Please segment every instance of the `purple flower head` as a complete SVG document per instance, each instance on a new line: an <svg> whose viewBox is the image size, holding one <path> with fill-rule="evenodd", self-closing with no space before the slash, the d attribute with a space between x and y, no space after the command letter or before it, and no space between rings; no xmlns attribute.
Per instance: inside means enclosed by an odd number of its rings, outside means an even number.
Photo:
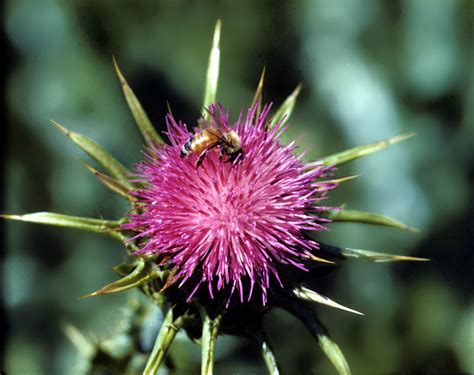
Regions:
<svg viewBox="0 0 474 375"><path fill-rule="evenodd" d="M200 166L196 167L198 155L192 152L185 158L179 156L182 147L199 129L189 132L184 124L176 122L170 113L167 117L167 132L171 145L150 148L145 159L136 168L139 181L145 184L143 189L133 192L139 203L139 211L129 215L129 222L123 227L138 232L134 239L141 239L140 253L157 255L159 264L172 268L174 272L172 282L189 289L188 300L205 284L212 299L216 291L229 290L229 299L237 291L241 302L251 298L255 286L260 287L263 304L267 301L267 291L275 280L281 286L278 270L283 264L306 270L302 262L318 249L318 244L305 236L305 232L325 230L323 223L330 220L318 218L318 213L325 209L316 205L334 185L318 180L326 176L330 169L321 165L306 166L301 160L302 155L296 156L294 144L284 145L278 140L285 128L277 125L268 129L267 118L271 105L264 106L261 114L257 115L257 106L250 107L245 118L242 113L235 124L230 123L229 114L219 106L210 105L209 110L211 121L206 125L224 132L234 131L240 137L242 153L234 162L221 157L221 147L217 146L208 151Z"/></svg>

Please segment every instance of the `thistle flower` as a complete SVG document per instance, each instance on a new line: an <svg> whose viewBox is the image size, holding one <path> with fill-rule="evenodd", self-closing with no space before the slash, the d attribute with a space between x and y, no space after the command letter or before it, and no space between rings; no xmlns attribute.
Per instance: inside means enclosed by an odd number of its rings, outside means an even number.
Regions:
<svg viewBox="0 0 474 375"><path fill-rule="evenodd" d="M261 289L263 304L267 301L267 293L272 277L283 287L278 274L278 265L286 263L305 270L302 260L307 259L318 249L318 244L304 236L304 231L317 231L325 229L321 222L330 220L319 218L316 214L326 208L315 206L324 196L326 192L338 185L334 183L316 182L331 169L322 165L305 166L295 154L295 145L282 145L278 138L283 129L277 126L267 130L267 119L270 105L264 107L262 113L257 116L257 103L249 109L245 118L241 115L234 125L230 124L229 113L210 105L209 112L217 125L226 131L235 131L240 138L243 158L232 163L222 161L217 148L209 151L199 168L195 167L198 154L184 159L179 155L182 145L193 136L182 123L177 123L171 114L167 117L168 134L171 144L160 147L152 146L145 160L137 167L139 182L145 184L145 188L133 193L142 211L131 215L129 223L123 225L123 229L132 229L139 233L130 240L145 239L138 253L143 254L156 254L161 264L175 269L173 280L180 281L180 287L198 273L198 277L188 298L188 302L202 284L207 284L210 296L214 298L214 289L222 290L230 286L230 295L235 291L240 295L240 301L250 300L255 284Z"/></svg>
<svg viewBox="0 0 474 375"><path fill-rule="evenodd" d="M388 226L402 229L415 230L398 221L375 213L320 206L327 193L354 176L327 180L337 166L380 150L414 135L409 133L345 151L304 164L293 143L286 145L278 139L287 126L301 87L297 87L271 117L269 104L261 108L264 73L261 78L252 104L246 113L242 112L235 123L231 123L230 114L217 104L216 96L220 57L219 43L221 26L218 20L211 51L200 126L190 131L170 114L166 118L169 144L164 144L114 61L126 99L140 131L148 145L144 161L138 164L134 175L95 142L54 122L55 126L80 147L109 174L103 173L84 163L106 186L129 201L131 213L119 221L77 217L45 212L22 215L0 215L4 218L74 228L105 234L121 241L128 248L129 259L113 269L123 277L86 296L95 296L118 292L137 287L164 310L165 318L144 370L144 374L156 373L178 330L184 329L192 339L199 340L202 346L202 374L212 374L215 338L222 333L244 336L257 342L270 374L279 374L278 366L262 324L263 316L273 307L282 307L303 321L340 374L349 374L350 370L341 352L317 317L312 303L318 303L360 314L306 287L304 282L321 274L321 267L332 267L350 258L382 262L425 259L323 245L314 240L314 233L325 229L328 223L346 221ZM201 134L203 124L212 128L215 134L233 133L239 140L241 151L236 158L227 155L223 141L218 139L200 156L193 153L182 159L181 149L196 133ZM72 339L77 342L77 332Z"/></svg>

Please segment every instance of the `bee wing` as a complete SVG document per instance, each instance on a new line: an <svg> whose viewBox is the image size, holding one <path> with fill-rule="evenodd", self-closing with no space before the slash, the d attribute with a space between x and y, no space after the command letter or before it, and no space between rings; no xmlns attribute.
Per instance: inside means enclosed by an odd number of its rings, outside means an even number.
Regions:
<svg viewBox="0 0 474 375"><path fill-rule="evenodd" d="M214 127L210 127L206 128L206 131L213 135L217 137L221 140L223 140L224 136L221 130Z"/></svg>
<svg viewBox="0 0 474 375"><path fill-rule="evenodd" d="M217 128L224 134L229 132L230 130L228 125L227 125L229 121L229 113L224 111L220 104L217 104L215 107L214 118L216 122Z"/></svg>
<svg viewBox="0 0 474 375"><path fill-rule="evenodd" d="M213 112L206 108L205 107L205 111L210 114L211 118L209 119L202 118L198 120L199 128L204 129L208 132L215 136L221 141L228 145L229 143L225 135L229 130L227 126L220 120L221 116L220 115L220 106L215 106Z"/></svg>
<svg viewBox="0 0 474 375"><path fill-rule="evenodd" d="M219 123L214 116L210 119L208 119L202 118L198 119L198 123L199 129L205 129L206 131L210 131L211 129L212 134L218 135L215 131L219 131L219 137L222 137L223 133L223 132Z"/></svg>
<svg viewBox="0 0 474 375"><path fill-rule="evenodd" d="M204 118L201 118L197 120L198 124L198 128L201 129L206 129L212 127L211 121Z"/></svg>

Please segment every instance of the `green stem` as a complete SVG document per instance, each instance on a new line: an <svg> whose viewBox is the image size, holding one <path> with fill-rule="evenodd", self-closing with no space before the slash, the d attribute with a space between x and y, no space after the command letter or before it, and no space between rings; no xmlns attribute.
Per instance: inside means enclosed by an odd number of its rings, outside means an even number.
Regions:
<svg viewBox="0 0 474 375"><path fill-rule="evenodd" d="M202 339L202 356L201 371L201 375L213 375L214 355L214 351L215 343L217 336L222 316L218 315L215 319L211 319L207 313L203 311L203 318Z"/></svg>
<svg viewBox="0 0 474 375"><path fill-rule="evenodd" d="M170 308L166 314L166 315L164 320L152 351L143 372L143 375L153 375L157 373L159 367L166 355L168 350L178 331L181 327L183 322L181 317L173 321L173 312Z"/></svg>

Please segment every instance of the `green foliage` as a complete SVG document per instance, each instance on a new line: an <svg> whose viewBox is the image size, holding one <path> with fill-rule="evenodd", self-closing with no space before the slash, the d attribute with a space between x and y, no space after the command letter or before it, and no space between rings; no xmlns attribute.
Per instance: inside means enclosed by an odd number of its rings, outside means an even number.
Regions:
<svg viewBox="0 0 474 375"><path fill-rule="evenodd" d="M103 287L96 291L81 297L84 298L121 292L134 288L139 287L150 282L155 279L162 277L162 272L150 262L145 262L145 258L139 258L136 262L135 267L131 272L127 274L122 278ZM120 267L120 271L124 270L124 266Z"/></svg>
<svg viewBox="0 0 474 375"><path fill-rule="evenodd" d="M149 146L156 145L163 143L163 141L154 128L142 106L132 90L125 79L119 68L114 57L113 61L116 72L121 84L127 103L141 134L146 142Z"/></svg>
<svg viewBox="0 0 474 375"><path fill-rule="evenodd" d="M219 74L220 64L220 46L219 48L221 29L221 22L219 19L216 23L214 33L212 46L211 51L209 56L209 60L205 84L205 88L203 106L203 110L202 115L207 119L209 118L209 114L206 110L210 104L216 103L217 99L217 90Z"/></svg>
<svg viewBox="0 0 474 375"><path fill-rule="evenodd" d="M121 239L118 234L117 231L121 223L120 221L116 221L81 217L72 216L49 212L39 212L22 215L0 215L4 219L14 220L33 223L77 229L98 233L105 234L115 238Z"/></svg>
<svg viewBox="0 0 474 375"><path fill-rule="evenodd" d="M316 164L322 164L325 166L339 166L354 160L371 154L379 151L393 144L413 137L416 133L406 133L385 140L357 147L344 151L340 152L336 154L325 157L313 163Z"/></svg>
<svg viewBox="0 0 474 375"><path fill-rule="evenodd" d="M54 121L51 121L54 126L69 138L93 159L103 167L115 178L130 189L132 189L134 185L129 182L129 171L119 162L112 156L101 146L89 138L79 133L71 131L62 126L58 123Z"/></svg>
<svg viewBox="0 0 474 375"><path fill-rule="evenodd" d="M290 118L296 103L297 98L302 88L300 83L294 90L286 99L278 109L271 119L269 126L271 128L277 124L282 127L288 122Z"/></svg>
<svg viewBox="0 0 474 375"><path fill-rule="evenodd" d="M338 210L329 210L324 212L324 216L336 222L353 222L358 223L378 225L402 229L414 232L419 232L419 230L415 228L410 227L403 223L397 220L384 215L379 214L375 213L353 210L342 209Z"/></svg>

